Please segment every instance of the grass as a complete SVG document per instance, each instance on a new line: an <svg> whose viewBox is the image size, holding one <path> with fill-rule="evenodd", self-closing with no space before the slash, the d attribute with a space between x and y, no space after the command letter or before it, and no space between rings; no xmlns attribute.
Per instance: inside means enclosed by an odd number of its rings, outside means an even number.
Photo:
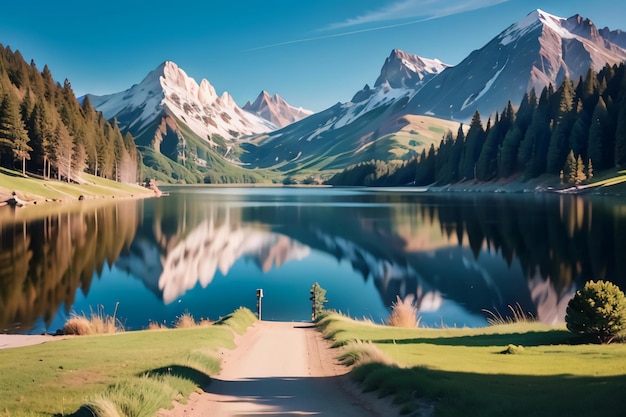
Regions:
<svg viewBox="0 0 626 417"><path fill-rule="evenodd" d="M144 194L149 195L153 194L150 190L137 185L123 184L95 176L85 173L81 175L84 183L80 184L63 182L52 179L46 180L33 177L23 177L20 173L4 168L0 168L0 183L2 187L10 192L17 191L19 196L28 201L49 199L60 200L77 200L80 195L93 198L107 196L127 196Z"/></svg>
<svg viewBox="0 0 626 417"><path fill-rule="evenodd" d="M219 360L216 353L220 348L234 348L234 330L241 333L257 319L248 309L240 309L222 320L220 325L158 331L137 331L101 336L74 337L45 344L13 349L0 349L0 417L26 416L101 415L111 416L116 414L94 414L97 409L109 410L112 402L120 415L140 415L133 412L128 413L120 409L125 403L163 403L160 391L149 388L155 385L166 388L167 396L164 407L170 407L174 398L187 398L192 391L209 383L210 376L219 371ZM150 397L136 397L140 392Z"/></svg>
<svg viewBox="0 0 626 417"><path fill-rule="evenodd" d="M160 377L152 377L147 374L141 376L131 378L115 384L108 388L104 394L89 401L85 404L84 408L91 411L96 416L108 417L121 416L152 417L156 415L159 409L166 407L178 393L178 390L172 387L168 382L166 378Z"/></svg>
<svg viewBox="0 0 626 417"><path fill-rule="evenodd" d="M503 316L499 311L493 312L484 308L483 311L488 314L487 321L490 325L500 325L516 323L532 322L537 320L530 312L525 312L519 303L517 303L513 306L509 305L508 307L512 314L511 315Z"/></svg>
<svg viewBox="0 0 626 417"><path fill-rule="evenodd" d="M600 415L605 416L623 416L626 403L623 393L626 388L626 344L604 345L579 344L578 339L563 327L553 327L534 322L519 322L474 329L408 329L358 322L336 314L330 314L317 324L325 335L350 352L351 342L357 340L363 345L371 344L379 350L386 363L372 362L356 366L351 374L362 386L365 391L376 391L380 397L390 395L403 413L429 413L428 409L434 407L434 415L444 417L461 416L550 416L557 415L580 416Z"/></svg>

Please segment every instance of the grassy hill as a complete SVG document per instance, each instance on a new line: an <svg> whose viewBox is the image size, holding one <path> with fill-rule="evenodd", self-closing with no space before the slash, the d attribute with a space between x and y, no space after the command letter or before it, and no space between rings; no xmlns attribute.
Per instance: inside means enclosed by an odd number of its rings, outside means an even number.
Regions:
<svg viewBox="0 0 626 417"><path fill-rule="evenodd" d="M81 200L98 200L116 198L154 197L153 191L139 185L123 184L85 173L81 175L82 183L69 183L52 179L48 180L31 176L24 177L21 173L4 168L0 168L0 204L10 200L14 191L17 198L28 206L40 205L44 203L60 203L75 202Z"/></svg>

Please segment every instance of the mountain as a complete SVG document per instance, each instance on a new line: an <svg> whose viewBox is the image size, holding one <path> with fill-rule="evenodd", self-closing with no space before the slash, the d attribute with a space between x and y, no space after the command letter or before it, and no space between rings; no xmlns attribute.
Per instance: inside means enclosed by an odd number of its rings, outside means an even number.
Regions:
<svg viewBox="0 0 626 417"><path fill-rule="evenodd" d="M102 96L89 95L92 104L108 118L116 118L122 127L131 131L138 138L154 121L166 117L173 117L181 121L199 136L208 140L215 135L219 135L226 139L233 139L241 136L262 133L274 130L275 126L267 121L242 110L227 91L218 96L214 87L205 78L199 84L173 62L167 60L151 72L138 84L123 92Z"/></svg>
<svg viewBox="0 0 626 417"><path fill-rule="evenodd" d="M398 49L394 49L386 60L381 70L381 73L373 86L378 87L387 82L391 88L415 88L417 87L445 69L448 66L437 59L429 59L407 53Z"/></svg>
<svg viewBox="0 0 626 417"><path fill-rule="evenodd" d="M620 31L610 31L607 27L599 31L593 22L578 15L566 19L552 15L541 10L535 10L519 22L510 26L483 47L474 51L460 63L443 71L440 76L422 88L407 105L407 111L419 114L427 114L442 118L468 121L477 110L485 120L496 111L501 111L509 100L513 103L519 103L524 94L534 88L537 94L548 85L558 86L566 77L576 82L591 69L597 72L607 64L614 65L626 60L626 35Z"/></svg>
<svg viewBox="0 0 626 417"><path fill-rule="evenodd" d="M243 110L256 115L266 120L276 127L281 128L307 117L314 113L312 111L304 109L301 107L297 108L292 106L276 93L273 97L267 92L263 90L252 104L248 101L243 107Z"/></svg>
<svg viewBox="0 0 626 417"><path fill-rule="evenodd" d="M165 171L176 180L188 182L200 182L208 170L232 170L237 164L237 138L272 131L277 127L266 120L241 109L227 92L219 96L214 88L205 78L199 84L173 62L166 61L151 72L139 83L125 91L105 96L86 95L95 108L103 113L107 119L116 119L123 133L131 132L144 155L144 160L154 170L150 173L156 175L161 171ZM239 172L232 174L232 180L240 182L246 174ZM170 159L165 161L162 156Z"/></svg>
<svg viewBox="0 0 626 417"><path fill-rule="evenodd" d="M266 168L275 167L284 172L302 171L301 175L327 170L341 170L354 163L377 159L388 160L393 158L405 160L416 154L415 147L438 143L446 129L458 130L459 123L425 117L416 117L402 111L407 102L425 85L448 67L438 60L424 58L394 49L386 60L373 87L366 85L348 103L339 103L323 111L258 138L254 145L249 145L242 157L243 162L254 168ZM305 171L300 170L304 165Z"/></svg>
<svg viewBox="0 0 626 417"><path fill-rule="evenodd" d="M576 82L590 70L597 71L604 67L626 61L626 34L619 30L598 29L593 22L578 15L565 19L538 9L506 29L455 66L449 66L436 59L428 59L396 49L387 57L373 86L365 85L351 100L295 121L308 113L289 105L281 97L262 92L254 102L240 109L226 92L220 98L206 79L199 85L174 64L168 61L155 70L141 83L124 92L104 97L90 97L95 107L109 118L116 117L123 132L131 131L145 159L153 168L150 174L159 175L167 164L171 177L187 181L228 182L249 182L265 180L322 181L335 173L355 164L378 160L402 165L432 145L436 148L447 131L455 132L478 111L484 121L505 108L508 102L518 106L525 93L533 89L537 94L548 85L558 86L567 77ZM163 160L158 154L166 155L170 161Z"/></svg>
<svg viewBox="0 0 626 417"><path fill-rule="evenodd" d="M427 59L395 49L386 60L372 89L368 84L356 93L350 102L342 103L265 136L257 142L258 149L248 149L241 157L252 167L275 167L293 176L308 175L310 166L319 172L343 169L354 164L371 160L405 160L433 144L437 146L448 128L455 133L459 125L444 121L468 122L477 110L485 121L492 115L503 110L509 101L517 106L525 93L534 88L537 94L550 83L556 87L567 77L576 82L590 70L598 71L606 65L618 64L626 60L626 34L619 30L597 29L593 22L578 15L564 19L536 9L519 22L510 26L484 46L474 51L457 66L448 66L437 60ZM424 126L428 126L426 132L439 132L435 138L424 136Z"/></svg>

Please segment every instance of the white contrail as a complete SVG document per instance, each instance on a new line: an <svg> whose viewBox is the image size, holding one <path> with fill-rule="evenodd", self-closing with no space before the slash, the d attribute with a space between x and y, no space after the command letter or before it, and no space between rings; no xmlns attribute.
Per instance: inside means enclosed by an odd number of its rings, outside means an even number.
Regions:
<svg viewBox="0 0 626 417"><path fill-rule="evenodd" d="M324 35L300 39L281 42L257 47L244 50L241 52L247 52L265 49L287 45L306 42L341 37L362 33L394 28L404 26L411 25L423 22L427 20L431 20L431 17L419 20L377 27L358 30L334 34Z"/></svg>
<svg viewBox="0 0 626 417"><path fill-rule="evenodd" d="M346 20L344 22L332 24L321 30L326 31L360 25L377 21L394 20L400 19L403 12L405 17L417 17L406 13L410 7L415 10L419 10L420 15L425 17L407 22L398 23L326 35L322 35L265 45L244 50L241 52L248 52L294 44L341 37L417 24L426 21L445 17L470 11L490 7L510 0L465 0L461 3L447 4L444 8L431 7L425 13L423 5L428 4L431 6L440 4L439 0L404 0L392 4L381 10Z"/></svg>

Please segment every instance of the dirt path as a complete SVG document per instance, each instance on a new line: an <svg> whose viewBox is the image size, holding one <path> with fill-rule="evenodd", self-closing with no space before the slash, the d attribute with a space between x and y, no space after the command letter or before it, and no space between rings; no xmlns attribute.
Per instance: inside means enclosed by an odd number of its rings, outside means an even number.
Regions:
<svg viewBox="0 0 626 417"><path fill-rule="evenodd" d="M39 344L51 341L60 340L64 338L59 336L45 335L27 335L5 334L0 334L0 349L21 347L30 345Z"/></svg>
<svg viewBox="0 0 626 417"><path fill-rule="evenodd" d="M270 322L259 322L249 329L245 335L237 339L237 349L223 352L222 372L214 378L206 392L193 394L186 405L177 404L173 410L163 411L158 415L165 417L200 416L289 416L302 415L359 417L396 415L387 402L375 400L371 397L358 394L345 375L348 369L338 364L334 356L336 352L330 349L327 343L312 326L304 323Z"/></svg>

